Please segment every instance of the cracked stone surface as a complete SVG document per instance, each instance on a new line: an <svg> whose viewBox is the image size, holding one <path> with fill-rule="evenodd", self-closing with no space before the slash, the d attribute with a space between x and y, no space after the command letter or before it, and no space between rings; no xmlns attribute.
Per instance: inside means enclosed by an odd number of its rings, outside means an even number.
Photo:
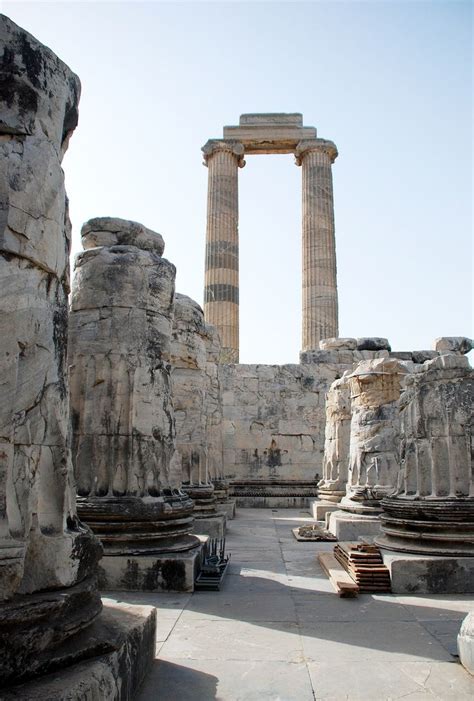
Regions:
<svg viewBox="0 0 474 701"><path fill-rule="evenodd" d="M331 543L297 543L290 529L309 520L309 514L289 509L240 509L228 529L227 548L232 554L230 570L220 592L198 592L181 595L109 594L114 600L157 606L156 660L136 700L191 701L276 701L392 701L403 698L411 699L469 701L474 693L474 681L452 653L461 622L474 603L471 596L427 596L361 595L356 599L340 599L316 561L317 552L333 548Z"/></svg>
<svg viewBox="0 0 474 701"><path fill-rule="evenodd" d="M73 428L73 454L78 493L82 496L159 496L162 489L180 485L170 468L175 446L175 432L169 368L169 359L175 276L175 266L161 256L162 238L139 224L123 220L100 218L86 223L83 228L83 238L88 246L92 230L98 247L88 248L76 257L72 296L69 341L71 392L71 413ZM111 228L116 239L127 243L107 243Z"/></svg>
<svg viewBox="0 0 474 701"><path fill-rule="evenodd" d="M78 521L69 440L67 361L70 225L62 162L71 135L77 124L80 80L56 55L5 16L0 14L0 263L0 680L0 686L43 673L54 658L54 650L74 634L87 627L102 609L95 576L101 549L97 539Z"/></svg>
<svg viewBox="0 0 474 701"><path fill-rule="evenodd" d="M349 375L351 399L351 415L349 461L347 496L340 502L343 508L356 509L359 503L362 507L378 506L380 498L392 492L397 483L399 468L399 442L400 438L399 401L403 379L407 372L407 367L401 362L395 359L382 358L360 362L353 373Z"/></svg>
<svg viewBox="0 0 474 701"><path fill-rule="evenodd" d="M219 409L220 399L218 386L211 395L211 377L208 373L208 346L211 341L204 319L204 314L199 304L186 295L176 294L175 298L171 350L173 400L176 420L177 448L182 458L183 482L197 485L209 483L208 459L212 436L208 436L210 415L217 411L217 422L213 424L219 429ZM217 380L217 365L215 376Z"/></svg>
<svg viewBox="0 0 474 701"><path fill-rule="evenodd" d="M326 397L326 412L325 443L323 463L323 478L318 485L321 496L338 501L345 493L348 475L351 415L350 385L347 372L341 378L335 381L330 387Z"/></svg>
<svg viewBox="0 0 474 701"><path fill-rule="evenodd" d="M70 586L86 576L81 562L85 556L87 536L76 525L75 498L68 438L68 391L66 362L69 278L68 270L71 227L61 161L77 122L80 80L62 61L33 37L2 15L0 19L0 73L3 88L0 98L0 386L0 571L0 599L6 599L19 591L25 593L53 587ZM83 547L76 547L76 538L82 539Z"/></svg>

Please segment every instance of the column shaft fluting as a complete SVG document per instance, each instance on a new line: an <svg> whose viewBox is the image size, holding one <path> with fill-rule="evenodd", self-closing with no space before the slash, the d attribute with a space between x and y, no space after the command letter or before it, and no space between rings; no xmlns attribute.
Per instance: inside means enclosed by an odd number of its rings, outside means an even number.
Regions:
<svg viewBox="0 0 474 701"><path fill-rule="evenodd" d="M203 150L208 168L208 199L205 268L204 311L206 322L215 326L218 330L222 345L221 362L238 363L239 359L239 257L238 224L238 167L243 165L243 147L240 143L208 142Z"/></svg>
<svg viewBox="0 0 474 701"><path fill-rule="evenodd" d="M302 351L317 349L322 338L338 337L338 305L336 271L335 235L333 192L331 165L337 154L336 147L330 142L317 139L312 142L301 142L296 152L297 162L302 163Z"/></svg>

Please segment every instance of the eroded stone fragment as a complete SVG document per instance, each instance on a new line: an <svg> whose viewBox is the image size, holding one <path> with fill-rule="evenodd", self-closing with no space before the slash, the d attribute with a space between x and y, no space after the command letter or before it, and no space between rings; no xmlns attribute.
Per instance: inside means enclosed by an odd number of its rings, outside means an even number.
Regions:
<svg viewBox="0 0 474 701"><path fill-rule="evenodd" d="M91 248L99 246L128 245L137 246L143 250L152 251L161 256L164 252L165 244L162 236L139 223L118 218L106 217L100 217L91 219L83 225L81 232L82 245L85 250Z"/></svg>
<svg viewBox="0 0 474 701"><path fill-rule="evenodd" d="M351 415L350 383L346 372L343 377L333 382L326 396L326 412L325 443L323 465L323 478L318 485L320 496L325 500L337 502L345 495L348 474Z"/></svg>
<svg viewBox="0 0 474 701"><path fill-rule="evenodd" d="M357 350L362 351L377 351L382 350L391 351L391 347L388 339L379 337L365 337L356 339L357 345Z"/></svg>
<svg viewBox="0 0 474 701"><path fill-rule="evenodd" d="M357 348L357 342L355 338L328 338L320 340L319 345L319 350L346 350L355 351Z"/></svg>
<svg viewBox="0 0 474 701"><path fill-rule="evenodd" d="M398 405L403 379L407 371L405 366L398 360L382 358L377 360L363 361L358 364L356 369L349 377L351 396L351 421L349 471L346 497L341 502L342 507L349 510L370 512L372 508L380 511L380 500L393 491L397 482L399 467L398 447L399 439L399 426Z"/></svg>
<svg viewBox="0 0 474 701"><path fill-rule="evenodd" d="M474 347L474 343L472 339L465 337L440 337L435 340L434 345L434 349L439 352L451 352L465 354L469 353Z"/></svg>

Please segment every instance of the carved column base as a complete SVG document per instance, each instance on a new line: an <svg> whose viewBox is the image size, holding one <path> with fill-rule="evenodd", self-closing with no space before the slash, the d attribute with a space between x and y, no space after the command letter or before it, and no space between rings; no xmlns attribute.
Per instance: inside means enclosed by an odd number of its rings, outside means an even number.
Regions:
<svg viewBox="0 0 474 701"><path fill-rule="evenodd" d="M389 497L382 500L383 513L381 517L383 534L376 539L377 544L386 549L398 552L432 555L465 556L474 556L474 498L431 498L413 499Z"/></svg>
<svg viewBox="0 0 474 701"><path fill-rule="evenodd" d="M318 495L320 499L326 501L336 503L340 502L342 498L346 495L346 490L341 488L340 486L335 483L330 483L332 482L322 480L318 485Z"/></svg>
<svg viewBox="0 0 474 701"><path fill-rule="evenodd" d="M229 492L230 486L228 481L223 479L217 479L212 481L214 489L214 495L218 504L224 502L228 501L229 497Z"/></svg>
<svg viewBox="0 0 474 701"><path fill-rule="evenodd" d="M205 484L201 485L189 484L184 483L182 486L182 490L194 501L194 508L193 515L197 520L201 517L208 517L216 514L216 499L214 487L212 484Z"/></svg>
<svg viewBox="0 0 474 701"><path fill-rule="evenodd" d="M0 639L7 641L0 657L0 686L5 686L52 672L70 664L71 648L60 650L61 645L77 633L88 627L102 609L102 604L98 590L96 576L90 576L81 582L69 587L35 594L18 595L9 601L0 604Z"/></svg>
<svg viewBox="0 0 474 701"><path fill-rule="evenodd" d="M218 510L226 515L227 519L232 519L235 517L236 507L236 500L230 497L230 485L228 481L223 479L212 480Z"/></svg>
<svg viewBox="0 0 474 701"><path fill-rule="evenodd" d="M189 550L199 545L198 539L190 534L193 528L193 503L188 496L177 490L166 490L161 497L144 497L125 496L111 497L79 497L77 501L77 509L81 519L90 526L102 543L105 557L124 554L149 554L153 552L179 552Z"/></svg>
<svg viewBox="0 0 474 701"><path fill-rule="evenodd" d="M183 484L182 488L193 500L195 505L193 514L195 519L194 529L195 533L202 535L206 535L212 538L221 538L225 535L226 527L226 515L216 509L217 505L213 484L195 485Z"/></svg>
<svg viewBox="0 0 474 701"><path fill-rule="evenodd" d="M192 499L178 490L164 490L161 497L96 497L78 498L78 511L101 541L104 548L104 556L99 565L99 587L105 590L145 591L193 591L195 577L200 566L202 545L200 539L191 533L194 524Z"/></svg>

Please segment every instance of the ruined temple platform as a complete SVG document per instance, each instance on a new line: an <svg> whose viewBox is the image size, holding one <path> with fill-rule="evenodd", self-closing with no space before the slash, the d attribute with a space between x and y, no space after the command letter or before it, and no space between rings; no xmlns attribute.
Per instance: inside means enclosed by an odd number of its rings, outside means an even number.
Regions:
<svg viewBox="0 0 474 701"><path fill-rule="evenodd" d="M220 592L198 592L186 594L107 593L118 600L158 606L156 657L136 701L254 701L262 699L292 701L382 701L406 696L411 699L471 700L474 693L474 680L459 663L456 653L456 637L466 612L474 607L473 597L468 595L430 596L361 595L356 599L339 599L316 560L317 552L333 548L332 543L297 543L290 529L311 519L309 513L291 509L240 509L228 528L227 549L232 555L229 573Z"/></svg>

